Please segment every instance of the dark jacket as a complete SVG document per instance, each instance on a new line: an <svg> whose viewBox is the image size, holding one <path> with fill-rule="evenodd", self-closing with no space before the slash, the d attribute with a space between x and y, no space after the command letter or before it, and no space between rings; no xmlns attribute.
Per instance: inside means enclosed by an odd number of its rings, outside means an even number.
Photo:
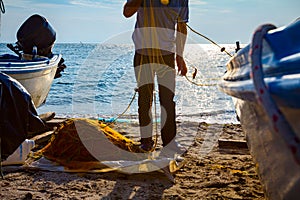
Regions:
<svg viewBox="0 0 300 200"><path fill-rule="evenodd" d="M0 127L1 149L1 156L4 160L16 150L19 146L26 138L29 132L35 132L44 128L45 126L44 122L38 117L36 109L33 103L30 95L24 87L16 80L5 74L0 72Z"/></svg>

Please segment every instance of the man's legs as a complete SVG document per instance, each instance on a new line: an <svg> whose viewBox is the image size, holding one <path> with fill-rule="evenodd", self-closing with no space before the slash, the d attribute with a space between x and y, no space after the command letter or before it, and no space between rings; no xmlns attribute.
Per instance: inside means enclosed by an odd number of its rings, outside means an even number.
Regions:
<svg viewBox="0 0 300 200"><path fill-rule="evenodd" d="M163 64L158 66L156 70L157 78L159 86L159 96L161 108L161 134L163 145L164 146L168 145L175 138L176 134L176 117L174 97L175 89L175 80L176 74L175 67L174 54L169 55L163 55Z"/></svg>
<svg viewBox="0 0 300 200"><path fill-rule="evenodd" d="M176 130L176 117L174 97L175 93L175 81L176 75L174 54L169 55L165 55L161 57L151 58L136 53L134 57L135 74L139 90L138 104L139 108L138 108L140 128L141 138L141 143L152 147L152 133L153 129L152 120L152 111L151 113L153 95L154 85L154 76L156 72L158 82L159 90L159 96L161 108L161 134L163 146L167 146L172 140L171 146L175 142ZM156 63L149 63L154 62Z"/></svg>
<svg viewBox="0 0 300 200"><path fill-rule="evenodd" d="M138 85L138 109L140 129L141 139L141 145L144 150L149 150L153 147L152 133L153 129L152 120L152 111L151 113L153 95L154 83L154 72L151 68L151 66L149 63L149 58L140 54L136 53L134 57L134 63L136 80Z"/></svg>
<svg viewBox="0 0 300 200"><path fill-rule="evenodd" d="M165 87L161 85L159 85L159 95L161 107L161 134L163 145L164 146L168 145L173 139L175 139L176 134L175 109L175 102L173 101L174 95L172 91Z"/></svg>

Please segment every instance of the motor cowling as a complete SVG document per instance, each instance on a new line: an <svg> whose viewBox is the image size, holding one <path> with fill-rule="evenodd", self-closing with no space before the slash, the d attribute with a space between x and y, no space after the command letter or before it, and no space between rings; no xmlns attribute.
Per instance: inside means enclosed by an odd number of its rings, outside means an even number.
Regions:
<svg viewBox="0 0 300 200"><path fill-rule="evenodd" d="M47 20L43 17L37 14L35 14L28 18L21 26L17 32L17 43L22 49L24 54L32 54L34 48L36 47L37 49L37 54L43 56L49 56L49 54L51 54L54 43L56 39L56 33L55 31Z"/></svg>

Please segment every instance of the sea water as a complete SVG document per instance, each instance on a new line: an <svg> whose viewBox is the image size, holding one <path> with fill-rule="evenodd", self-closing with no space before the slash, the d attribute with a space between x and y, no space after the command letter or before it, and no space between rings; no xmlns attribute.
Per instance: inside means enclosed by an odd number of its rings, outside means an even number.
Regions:
<svg viewBox="0 0 300 200"><path fill-rule="evenodd" d="M62 77L54 80L47 98L46 103L37 109L38 113L42 113L50 111L55 112L57 117L113 118L124 112L133 98L136 86L133 65L134 48L132 44L124 44L102 43L97 44L77 43L56 43L53 49L53 53L58 53L62 54L67 67L62 73ZM226 69L225 64L231 58L225 53L220 51L220 49L214 45L208 44L187 44L184 55L189 69L187 77L197 84L193 84L184 77L178 75L176 78L176 94L175 99L176 105L177 121L205 122L210 123L237 123L236 116L231 98L224 93L220 92L217 85ZM137 95L131 105L121 118L126 119L137 119ZM156 106L153 106L153 113L159 121L160 109L158 95L155 95ZM7 48L5 44L0 44L0 54L7 53L15 54ZM229 52L234 53L234 45L223 45ZM195 68L197 68L197 74L195 79L192 79Z"/></svg>

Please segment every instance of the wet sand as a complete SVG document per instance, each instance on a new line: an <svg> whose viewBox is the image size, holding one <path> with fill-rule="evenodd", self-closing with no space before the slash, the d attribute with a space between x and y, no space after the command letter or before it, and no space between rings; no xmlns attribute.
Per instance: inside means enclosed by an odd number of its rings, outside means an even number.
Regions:
<svg viewBox="0 0 300 200"><path fill-rule="evenodd" d="M53 172L29 169L25 169L21 167L13 168L4 168L5 179L0 181L0 199L265 199L262 187L256 172L256 169L251 156L248 151L243 145L245 144L245 136L239 124L213 124L182 122L180 125L180 132L181 142L188 144L188 151L185 157L186 163L181 169L174 173L175 183L172 183L162 171L158 171L140 174L127 174L116 172L103 173L99 174L91 173L75 173ZM130 125L121 123L116 125L115 129L130 137L130 133L137 131L137 126ZM222 148L219 145L221 141L229 142Z"/></svg>

